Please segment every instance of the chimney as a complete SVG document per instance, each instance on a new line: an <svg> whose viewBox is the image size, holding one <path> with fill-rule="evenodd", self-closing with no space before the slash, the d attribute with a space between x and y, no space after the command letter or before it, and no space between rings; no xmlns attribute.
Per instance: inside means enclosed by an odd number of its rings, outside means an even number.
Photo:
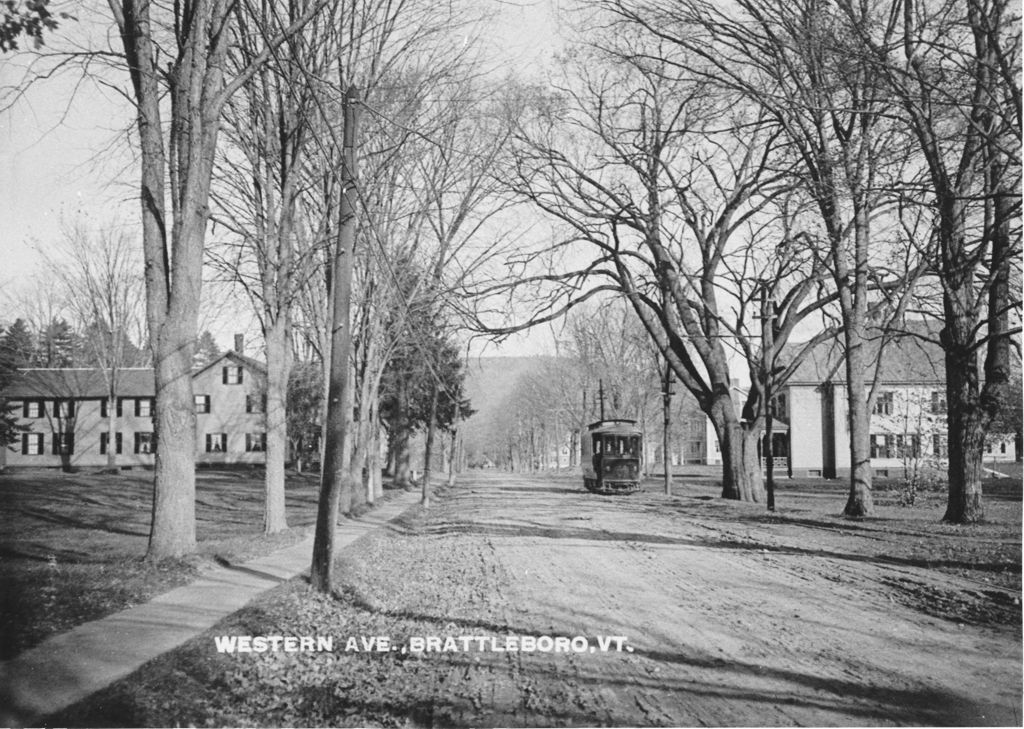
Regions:
<svg viewBox="0 0 1024 729"><path fill-rule="evenodd" d="M234 336L234 351L239 354L244 354L244 334L240 333L236 333Z"/></svg>

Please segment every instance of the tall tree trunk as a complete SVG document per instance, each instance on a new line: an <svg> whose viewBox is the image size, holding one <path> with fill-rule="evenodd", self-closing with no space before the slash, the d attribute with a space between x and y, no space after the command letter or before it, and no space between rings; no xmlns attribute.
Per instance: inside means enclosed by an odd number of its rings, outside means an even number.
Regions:
<svg viewBox="0 0 1024 729"><path fill-rule="evenodd" d="M378 414L377 396L371 401L370 418L369 447L367 462L367 467L369 475L368 483L369 493L368 501L374 501L383 495L383 489L380 459L380 424Z"/></svg>
<svg viewBox="0 0 1024 729"><path fill-rule="evenodd" d="M854 323L846 326L846 361L850 462L850 489L843 515L857 518L870 515L873 511L872 484L872 471L870 457L870 416L867 377L868 366L865 361L864 342L861 332L862 326Z"/></svg>
<svg viewBox="0 0 1024 729"><path fill-rule="evenodd" d="M984 441L989 419L981 406L978 357L976 345L974 280L971 270L946 277L944 285L945 326L940 334L945 355L947 403L948 447L948 493L947 508L942 520L954 523L974 523L983 518L981 475Z"/></svg>
<svg viewBox="0 0 1024 729"><path fill-rule="evenodd" d="M435 382L432 388L431 402L425 447L424 462L424 470L422 480L422 495L421 502L424 507L429 507L430 501L430 487L432 452L436 429L436 417L439 394L439 385Z"/></svg>
<svg viewBox="0 0 1024 729"><path fill-rule="evenodd" d="M978 402L978 369L974 347L945 346L948 432L948 499L943 521L964 524L975 523L983 518L981 477L986 425L986 420Z"/></svg>
<svg viewBox="0 0 1024 729"><path fill-rule="evenodd" d="M192 348L195 337L173 330L167 323L154 342L155 410L154 420L156 441L152 522L147 554L148 559L179 557L194 552L196 543L195 518L195 431L196 423L192 382Z"/></svg>
<svg viewBox="0 0 1024 729"><path fill-rule="evenodd" d="M722 498L759 503L764 501L764 489L757 444L759 431L752 425L746 428L737 420L730 394L726 393L718 396L712 403L707 414L711 420L719 440L723 461L723 479Z"/></svg>
<svg viewBox="0 0 1024 729"><path fill-rule="evenodd" d="M447 483L449 487L454 486L456 479L456 473L458 469L458 455L460 435L458 427L452 429L451 434L451 439L450 450L448 460L448 478Z"/></svg>
<svg viewBox="0 0 1024 729"><path fill-rule="evenodd" d="M346 495L351 496L351 479L345 454L351 410L349 369L352 337L350 310L355 247L356 179L355 156L357 91L351 86L346 92L344 103L345 118L339 232L334 260L332 330L327 416L327 442L324 447L324 458L314 540L310 580L314 589L328 593L334 588L334 558L337 521Z"/></svg>
<svg viewBox="0 0 1024 729"><path fill-rule="evenodd" d="M271 534L287 529L285 498L285 463L288 439L286 410L287 406L287 390L291 367L291 350L286 315L268 323L264 331L267 359L266 405L265 493L264 516L264 533Z"/></svg>
<svg viewBox="0 0 1024 729"><path fill-rule="evenodd" d="M116 390L112 388L107 400L107 411L108 415L107 422L107 469L112 470L117 469L117 447L116 438L117 426L116 403Z"/></svg>
<svg viewBox="0 0 1024 729"><path fill-rule="evenodd" d="M671 495L672 491L671 487L672 477L671 450L671 418L672 392L671 388L673 383L671 363L666 362L665 373L663 381L663 422L662 443L664 471L664 490L666 495Z"/></svg>
<svg viewBox="0 0 1024 729"><path fill-rule="evenodd" d="M393 453L394 482L399 486L406 489L411 483L410 431L409 420L409 395L407 382L403 377L398 384L398 390L396 399L397 413L394 419L394 431L391 435L389 446Z"/></svg>

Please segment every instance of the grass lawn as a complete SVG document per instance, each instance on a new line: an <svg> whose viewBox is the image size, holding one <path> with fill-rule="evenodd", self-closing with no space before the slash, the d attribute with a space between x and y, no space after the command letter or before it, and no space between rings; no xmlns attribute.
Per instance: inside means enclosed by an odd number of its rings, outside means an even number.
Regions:
<svg viewBox="0 0 1024 729"><path fill-rule="evenodd" d="M261 470L198 471L196 505L198 554L186 559L152 563L144 560L151 516L152 472L139 469L113 474L84 471L72 474L46 469L8 471L0 475L0 591L0 659L8 659L53 634L149 600L156 595L193 580L206 566L218 561L241 562L302 540L315 523L318 483L317 475L289 476L287 487L287 513L290 530L267 538L262 533L263 485Z"/></svg>
<svg viewBox="0 0 1024 729"><path fill-rule="evenodd" d="M703 614L694 638L729 645L727 628L735 619L741 647L775 631L783 648L763 661L793 654L808 659L817 703L830 693L816 671L843 671L842 687L860 687L884 705L885 692L867 666L878 664L887 680L898 678L903 643L895 643L893 655L851 656L825 641L800 643L803 621L812 626L830 624L817 614L771 623L770 597L750 599L755 611L699 612L708 601L739 604L750 565L789 576L794 591L821 590L839 609L852 596L872 607L861 620L885 622L893 610L938 637L962 633L1014 647L1021 641L1021 482L987 482L986 521L966 527L941 524L945 495L922 492L914 506L898 506L894 484L878 484L875 516L858 521L841 518L847 485L839 481L780 480L777 513L767 514L764 505L722 501L712 477L680 476L670 497L662 494L659 480L649 479L640 493L608 497L584 493L578 475L520 477L518 489L493 478L439 491L429 513L418 507L339 554L340 589L332 596L316 594L299 578L268 592L200 636L46 721L65 726L418 726L651 725L639 698L631 713L604 714L600 704L620 686L627 699L648 689L688 701L751 702L743 721L721 719L723 725L759 725L763 711L784 702L797 683L772 685L768 704L759 704L748 674L739 674L734 692L714 693L701 680L729 664L679 645L648 657L628 656L606 675L599 660L553 661L499 654L422 656L349 652L340 648L345 636L390 635L398 644L415 635L585 634L581 625L612 625L613 607L635 595L665 595L665 620ZM601 574L612 570L608 549L644 574L660 575L666 582L643 586L631 575L609 589L607 597L563 613L564 593L575 595L573 556L590 550ZM339 637L334 653L217 653L216 635L311 635ZM722 579L719 594L687 589L656 565L676 564L674 548L687 557L728 553L737 573ZM633 626L636 641L664 642L667 629L647 616ZM882 719L853 713L839 724L886 725L901 719L881 713ZM564 560L549 574L539 562L555 552ZM652 724L673 725L696 714L682 712ZM849 617L848 640L868 628ZM521 713L490 715L490 710L511 705ZM936 647L934 657L913 659L947 661L949 653ZM932 724L931 713L906 723ZM511 571L512 564L530 564L529 572ZM966 674L965 685L986 679ZM822 713L825 726L836 718ZM921 644L942 645L937 637Z"/></svg>

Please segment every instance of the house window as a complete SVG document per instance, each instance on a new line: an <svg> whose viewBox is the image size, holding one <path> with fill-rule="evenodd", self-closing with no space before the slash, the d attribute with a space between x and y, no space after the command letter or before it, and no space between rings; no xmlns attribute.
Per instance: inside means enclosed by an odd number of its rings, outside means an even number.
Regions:
<svg viewBox="0 0 1024 729"><path fill-rule="evenodd" d="M947 414L947 407L946 394L942 391L936 390L931 392L931 401L930 412L933 414Z"/></svg>
<svg viewBox="0 0 1024 729"><path fill-rule="evenodd" d="M156 452L156 441L153 432L136 432L134 435L134 454L151 454Z"/></svg>
<svg viewBox="0 0 1024 729"><path fill-rule="evenodd" d="M53 434L53 454L58 455L71 455L74 451L74 432L58 432Z"/></svg>
<svg viewBox="0 0 1024 729"><path fill-rule="evenodd" d="M948 449L947 434L943 433L933 433L932 438L932 452L933 456L941 458L948 456Z"/></svg>
<svg viewBox="0 0 1024 729"><path fill-rule="evenodd" d="M106 455L107 453L109 436L109 432L102 432L100 435L100 455ZM123 442L122 433L116 431L115 436L115 454L121 454L123 450Z"/></svg>
<svg viewBox="0 0 1024 729"><path fill-rule="evenodd" d="M246 395L246 413L264 413L266 409L265 404L265 396L255 395Z"/></svg>
<svg viewBox="0 0 1024 729"><path fill-rule="evenodd" d="M207 433L205 438L206 452L209 453L219 453L227 451L227 433Z"/></svg>
<svg viewBox="0 0 1024 729"><path fill-rule="evenodd" d="M195 395L194 398L196 414L208 414L211 412L210 401L210 395Z"/></svg>
<svg viewBox="0 0 1024 729"><path fill-rule="evenodd" d="M44 417L44 410L43 401L39 400L26 400L23 404L23 417L28 418L40 418Z"/></svg>
<svg viewBox="0 0 1024 729"><path fill-rule="evenodd" d="M266 448L265 433L246 433L246 452L263 452Z"/></svg>
<svg viewBox="0 0 1024 729"><path fill-rule="evenodd" d="M43 451L44 437L42 433L22 433L22 454L27 455L42 455Z"/></svg>
<svg viewBox="0 0 1024 729"><path fill-rule="evenodd" d="M895 443L894 436L886 434L871 434L870 455L871 458L892 458L895 451Z"/></svg>
<svg viewBox="0 0 1024 729"><path fill-rule="evenodd" d="M153 398L137 398L135 401L135 416L140 417L152 417L153 413Z"/></svg>
<svg viewBox="0 0 1024 729"><path fill-rule="evenodd" d="M899 458L918 458L920 455L920 435L916 434L899 434L895 436L895 452L894 457Z"/></svg>
<svg viewBox="0 0 1024 729"><path fill-rule="evenodd" d="M224 366L222 372L222 384L235 385L242 384L243 380L243 368L240 366Z"/></svg>
<svg viewBox="0 0 1024 729"><path fill-rule="evenodd" d="M72 400L55 400L53 410L54 417L58 419L66 419L73 418L75 414L75 402Z"/></svg>
<svg viewBox="0 0 1024 729"><path fill-rule="evenodd" d="M109 404L108 400L104 398L100 402L100 414L101 418L109 418Z"/></svg>
<svg viewBox="0 0 1024 729"><path fill-rule="evenodd" d="M889 391L878 393L872 413L878 415L891 415L893 412L894 392Z"/></svg>
<svg viewBox="0 0 1024 729"><path fill-rule="evenodd" d="M1000 454L1006 454L1006 450L1007 446L1006 441L1001 441L1000 444Z"/></svg>

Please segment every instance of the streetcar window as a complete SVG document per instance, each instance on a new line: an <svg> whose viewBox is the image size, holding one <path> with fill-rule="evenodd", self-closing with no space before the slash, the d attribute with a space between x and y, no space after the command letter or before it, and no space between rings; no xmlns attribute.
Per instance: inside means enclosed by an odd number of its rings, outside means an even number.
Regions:
<svg viewBox="0 0 1024 729"><path fill-rule="evenodd" d="M639 438L635 436L630 438L630 455L637 456L639 451Z"/></svg>
<svg viewBox="0 0 1024 729"><path fill-rule="evenodd" d="M593 441L593 450L594 454L600 454L602 451L602 444L600 436L594 436Z"/></svg>

